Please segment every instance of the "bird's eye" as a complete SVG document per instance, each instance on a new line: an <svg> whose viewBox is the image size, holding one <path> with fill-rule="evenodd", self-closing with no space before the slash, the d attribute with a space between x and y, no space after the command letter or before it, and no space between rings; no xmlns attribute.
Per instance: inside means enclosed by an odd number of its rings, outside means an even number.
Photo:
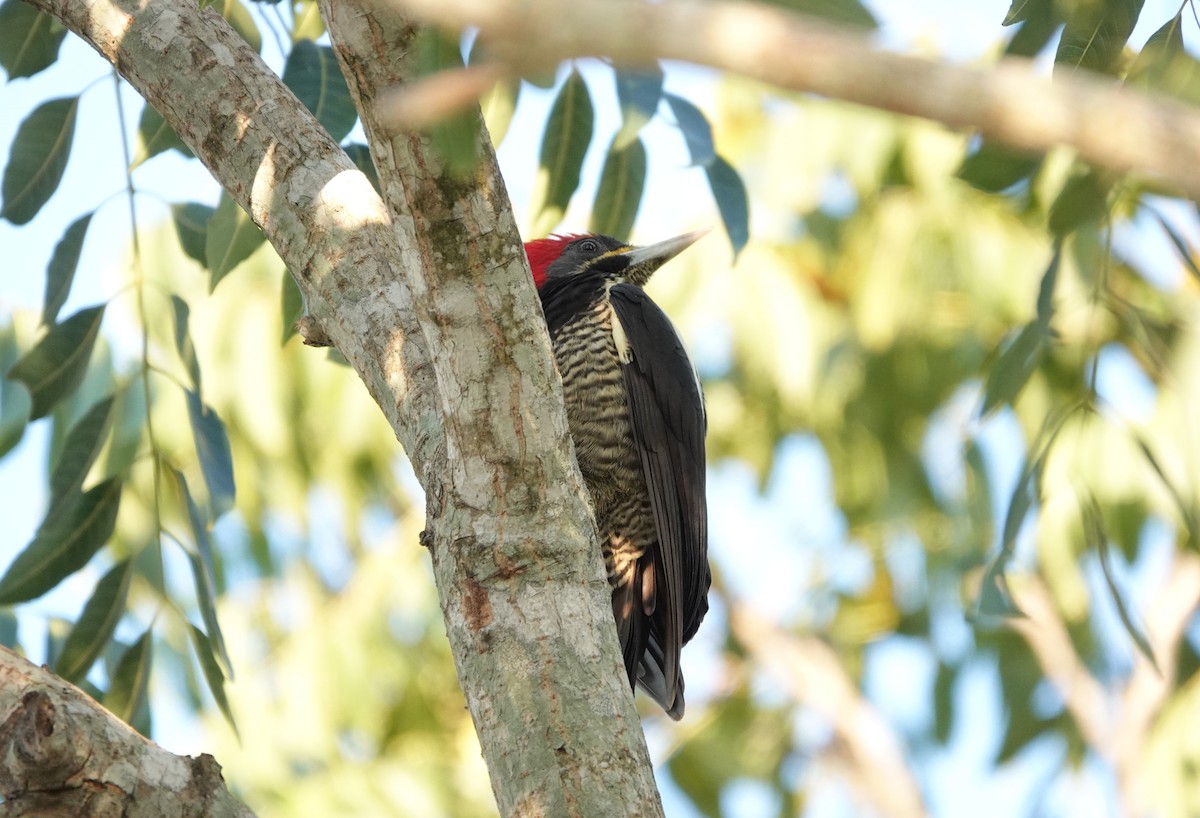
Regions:
<svg viewBox="0 0 1200 818"><path fill-rule="evenodd" d="M594 240L590 239L586 239L579 243L579 251L589 254L593 254L599 252L600 248L599 244Z"/></svg>

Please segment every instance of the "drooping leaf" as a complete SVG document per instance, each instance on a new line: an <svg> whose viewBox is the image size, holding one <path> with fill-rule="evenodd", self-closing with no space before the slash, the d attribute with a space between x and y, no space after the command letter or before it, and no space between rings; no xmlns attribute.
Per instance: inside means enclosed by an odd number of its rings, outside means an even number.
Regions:
<svg viewBox="0 0 1200 818"><path fill-rule="evenodd" d="M281 292L282 335L281 343L286 343L292 336L297 334L296 323L303 313L304 309L304 302L302 293L292 276L285 270L282 277Z"/></svg>
<svg viewBox="0 0 1200 818"><path fill-rule="evenodd" d="M78 218L69 226L56 246L48 265L42 316L42 322L48 325L53 324L57 318L58 313L68 297L81 253L82 244L92 217L94 210Z"/></svg>
<svg viewBox="0 0 1200 818"><path fill-rule="evenodd" d="M122 486L119 478L111 478L86 492L60 504L43 522L33 541L17 556L0 580L0 605L14 604L36 598L57 585L63 579L83 567L108 539L114 527L119 506Z"/></svg>
<svg viewBox="0 0 1200 818"><path fill-rule="evenodd" d="M582 164L593 135L594 111L585 81L577 70L572 70L559 92L552 107L543 137L540 153L538 175L531 202L531 212L535 213L533 235L546 235L560 222L571 197L578 186Z"/></svg>
<svg viewBox="0 0 1200 818"><path fill-rule="evenodd" d="M626 240L631 232L644 192L647 160L645 148L641 138L636 138L624 148L617 148L615 138L605 161L591 214L588 230Z"/></svg>
<svg viewBox="0 0 1200 818"><path fill-rule="evenodd" d="M985 416L1003 404L1011 404L1041 361L1047 349L1050 337L1046 328L1036 320L1024 326L992 365L987 374L983 402L980 415Z"/></svg>
<svg viewBox="0 0 1200 818"><path fill-rule="evenodd" d="M1054 0L1015 0L1003 24L1010 25L1020 21L1020 25L1007 44L1004 53L1011 56L1022 56L1032 58L1042 51L1063 22L1058 3ZM1014 18L1010 19L1016 9L1018 15Z"/></svg>
<svg viewBox="0 0 1200 818"><path fill-rule="evenodd" d="M233 506L236 493L230 444L223 424L214 410L204 404L196 392L187 390L188 411L193 434L193 438L210 499L211 518L215 519Z"/></svg>
<svg viewBox="0 0 1200 818"><path fill-rule="evenodd" d="M66 437L50 479L50 503L51 515L63 503L78 492L105 442L112 419L114 398L110 396L97 402L72 427Z"/></svg>
<svg viewBox="0 0 1200 818"><path fill-rule="evenodd" d="M18 638L18 623L15 612L10 609L0 610L0 645L11 650L16 650L18 647L17 636Z"/></svg>
<svg viewBox="0 0 1200 818"><path fill-rule="evenodd" d="M1200 547L1200 514L1197 510L1196 504L1189 494L1181 490L1174 481L1169 478L1146 438L1140 432L1133 430L1133 436L1147 463L1153 470L1163 485L1171 495L1182 518L1188 533L1189 539L1193 547Z"/></svg>
<svg viewBox="0 0 1200 818"><path fill-rule="evenodd" d="M208 640L212 651L223 667L224 675L233 678L232 666L228 656L216 612L216 588L213 552L211 540L205 519L192 496L185 477L179 470L171 468L174 477L186 510L189 526L195 547L195 552L188 551L198 603L208 636Z"/></svg>
<svg viewBox="0 0 1200 818"><path fill-rule="evenodd" d="M301 0L295 14L291 35L294 42L305 40L318 41L326 32L324 22L321 17L317 0Z"/></svg>
<svg viewBox="0 0 1200 818"><path fill-rule="evenodd" d="M450 172L461 178L469 176L478 165L481 145L481 124L478 111L472 106L467 110L437 122L424 129L432 146ZM458 36L452 36L435 27L420 29L414 45L416 69L419 76L430 76L443 71L461 69L463 65L460 42Z"/></svg>
<svg viewBox="0 0 1200 818"><path fill-rule="evenodd" d="M353 143L342 148L362 173L363 172L377 192L381 191L377 170L372 160L368 146L361 143Z"/></svg>
<svg viewBox="0 0 1200 818"><path fill-rule="evenodd" d="M216 211L213 207L195 202L171 205L173 221L183 250L190 258L207 267L207 238L209 224Z"/></svg>
<svg viewBox="0 0 1200 818"><path fill-rule="evenodd" d="M190 149L152 105L145 103L139 121L137 143L130 170L135 169L149 159L160 153L173 149L190 158L194 156Z"/></svg>
<svg viewBox="0 0 1200 818"><path fill-rule="evenodd" d="M172 294L171 298L174 320L174 337L176 350L188 373L191 386L199 393L201 392L201 372L193 343L190 337L189 326L189 309L187 303L177 295Z"/></svg>
<svg viewBox="0 0 1200 818"><path fill-rule="evenodd" d="M1200 104L1200 63L1186 49L1182 32L1184 22L1182 9L1152 35L1136 57L1126 76L1126 83L1177 97L1193 104Z"/></svg>
<svg viewBox="0 0 1200 818"><path fill-rule="evenodd" d="M1002 621L1024 615L1015 602L1009 589L1005 572L1008 560L1006 555L1001 554L989 564L983 575L979 594L974 612L974 619L977 624L984 627L994 627Z"/></svg>
<svg viewBox="0 0 1200 818"><path fill-rule="evenodd" d="M878 25L872 13L858 0L768 0L771 4L780 6L799 13L824 19L842 25L874 30Z"/></svg>
<svg viewBox="0 0 1200 818"><path fill-rule="evenodd" d="M237 736L238 730L224 689L225 679L210 641L201 630L192 625L190 631L193 646L205 678L209 690L226 720Z"/></svg>
<svg viewBox="0 0 1200 818"><path fill-rule="evenodd" d="M674 94L666 93L664 97L670 106L677 125L685 140L693 166L705 166L716 158L711 125L703 112L689 101Z"/></svg>
<svg viewBox="0 0 1200 818"><path fill-rule="evenodd" d="M1186 240L1161 214L1151 208L1146 208L1164 231L1174 246L1180 259L1196 279L1200 281L1200 268L1197 264L1194 252Z"/></svg>
<svg viewBox="0 0 1200 818"><path fill-rule="evenodd" d="M207 226L205 250L206 265L210 272L210 293L222 279L255 251L265 241L265 237L249 216L233 198L223 192L217 208Z"/></svg>
<svg viewBox="0 0 1200 818"><path fill-rule="evenodd" d="M239 0L223 0L221 7L222 15L234 30L257 52L261 52L262 38L251 14Z"/></svg>
<svg viewBox="0 0 1200 818"><path fill-rule="evenodd" d="M1094 497L1089 494L1081 503L1085 541L1089 548L1097 553L1106 585L1123 626L1139 650L1157 672L1161 672L1148 638L1142 626L1129 608L1118 586L1111 562L1110 547L1100 508Z"/></svg>
<svg viewBox="0 0 1200 818"><path fill-rule="evenodd" d="M73 138L78 101L76 96L53 99L43 103L28 115L19 127L11 147L0 190L0 217L18 225L29 222L57 189L68 161Z"/></svg>
<svg viewBox="0 0 1200 818"><path fill-rule="evenodd" d="M56 25L52 16L18 0L5 0L0 5L0 65L6 72L9 80L31 76L52 65L58 57L58 53L66 34L66 28Z"/></svg>
<svg viewBox="0 0 1200 818"><path fill-rule="evenodd" d="M123 721L132 724L139 711L146 706L152 661L152 647L151 630L146 630L138 640L124 652L113 674L111 684L103 703L108 710Z"/></svg>
<svg viewBox="0 0 1200 818"><path fill-rule="evenodd" d="M657 65L652 69L614 69L616 88L622 115L622 124L610 148L610 152L622 150L632 144L637 137L642 127L652 119L656 112L663 95L663 72Z"/></svg>
<svg viewBox="0 0 1200 818"><path fill-rule="evenodd" d="M283 80L337 142L345 138L356 122L357 113L350 96L349 90L331 47L318 45L310 40L300 40L292 48L283 72Z"/></svg>
<svg viewBox="0 0 1200 818"><path fill-rule="evenodd" d="M1144 0L1098 0L1094 2L1072 4L1055 56L1056 70L1064 68L1071 70L1079 68L1102 73L1113 73L1118 66L1120 56L1135 26Z"/></svg>
<svg viewBox="0 0 1200 818"><path fill-rule="evenodd" d="M1013 149L985 140L979 144L978 148L966 156L957 173L958 177L969 184L981 190L994 193L1004 191L1016 184L1030 178L1041 165L1042 159L1041 155Z"/></svg>
<svg viewBox="0 0 1200 818"><path fill-rule="evenodd" d="M28 389L20 382L0 377L0 456L6 454L22 439L32 407L32 403ZM0 328L0 372L7 373L20 356L20 349L12 323Z"/></svg>
<svg viewBox="0 0 1200 818"><path fill-rule="evenodd" d="M736 170L720 156L716 156L705 168L710 186L733 250L735 260L748 241L749 235L749 206L745 185Z"/></svg>
<svg viewBox="0 0 1200 818"><path fill-rule="evenodd" d="M1043 275L1039 287L1039 292L1036 304L1037 321L1044 327L1048 328L1053 318L1054 312L1054 294L1056 289L1061 256L1061 241L1055 245L1055 250L1051 261Z"/></svg>
<svg viewBox="0 0 1200 818"><path fill-rule="evenodd" d="M521 83L518 79L504 78L496 82L493 86L480 100L480 104L485 123L492 143L497 148L501 145L508 131L520 95Z"/></svg>
<svg viewBox="0 0 1200 818"><path fill-rule="evenodd" d="M28 390L32 401L30 419L42 418L61 400L74 392L83 380L98 333L105 307L102 305L81 310L62 322L50 328L47 334L7 372L6 377L22 382Z"/></svg>
<svg viewBox="0 0 1200 818"><path fill-rule="evenodd" d="M112 567L99 582L69 634L54 666L55 673L73 683L84 677L112 638L117 625L125 611L126 599L133 572L131 560L127 559Z"/></svg>
<svg viewBox="0 0 1200 818"><path fill-rule="evenodd" d="M1085 224L1102 219L1108 213L1108 192L1111 186L1111 174L1093 169L1079 170L1071 176L1050 208L1048 223L1050 230L1057 236L1061 238Z"/></svg>

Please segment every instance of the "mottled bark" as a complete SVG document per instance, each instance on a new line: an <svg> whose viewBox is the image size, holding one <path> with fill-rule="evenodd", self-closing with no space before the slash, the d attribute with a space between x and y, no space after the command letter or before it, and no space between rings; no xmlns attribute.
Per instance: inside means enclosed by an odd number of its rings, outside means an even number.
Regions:
<svg viewBox="0 0 1200 818"><path fill-rule="evenodd" d="M359 373L404 445L427 492L431 552L450 641L503 815L661 815L641 728L623 672L594 530L568 436L558 380L539 308L490 145L483 144L484 164L475 178L458 182L443 174L439 159L418 136L383 137L377 130L370 101L383 86L405 80L414 28L395 15L366 13L346 2L327 4L325 13L351 87L360 103L387 205L289 91L214 11L168 0L30 0L93 45L150 101L264 231L292 272L315 319Z"/></svg>
<svg viewBox="0 0 1200 818"><path fill-rule="evenodd" d="M4 795L0 815L75 818L79 816L122 816L128 818L252 818L252 813L227 791L218 766L212 756L182 757L170 753L144 738L101 707L79 689L0 646L0 790Z"/></svg>

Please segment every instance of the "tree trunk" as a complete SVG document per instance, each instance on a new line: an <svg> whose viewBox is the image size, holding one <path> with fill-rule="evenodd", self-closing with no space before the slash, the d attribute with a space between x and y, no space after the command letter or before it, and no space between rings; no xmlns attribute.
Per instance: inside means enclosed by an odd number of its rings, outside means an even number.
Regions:
<svg viewBox="0 0 1200 818"><path fill-rule="evenodd" d="M214 10L167 0L146 0L138 5L100 0L30 0L94 46L154 106L266 234L296 279L314 318L359 373L404 446L427 493L427 524L435 575L455 660L503 815L658 815L662 813L640 724L622 667L594 526L575 464L547 334L491 146L482 144L483 163L474 178L458 182L443 172L441 160L418 135L387 136L377 126L371 102L380 90L409 76L414 26L383 8L324 2L323 12L368 133L387 205L288 89Z"/></svg>

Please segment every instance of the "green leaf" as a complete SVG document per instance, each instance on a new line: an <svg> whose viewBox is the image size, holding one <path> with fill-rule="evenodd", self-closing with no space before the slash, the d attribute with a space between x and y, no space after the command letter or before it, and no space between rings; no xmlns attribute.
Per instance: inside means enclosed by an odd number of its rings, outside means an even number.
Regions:
<svg viewBox="0 0 1200 818"><path fill-rule="evenodd" d="M745 185L735 169L720 156L716 156L705 168L710 186L733 250L734 260L749 240L749 221L748 200Z"/></svg>
<svg viewBox="0 0 1200 818"><path fill-rule="evenodd" d="M1033 58L1042 51L1063 22L1058 3L1053 0L1016 0L1009 12L1011 17L1015 8L1020 7L1018 18L1010 20L1007 16L1004 24L1009 25L1019 20L1021 24L1012 37L1005 49L1005 54Z"/></svg>
<svg viewBox="0 0 1200 818"><path fill-rule="evenodd" d="M56 246L48 265L42 317L42 323L49 325L54 323L61 308L68 297L81 253L82 244L94 211L78 218L69 226Z"/></svg>
<svg viewBox="0 0 1200 818"><path fill-rule="evenodd" d="M642 127L652 119L656 112L663 95L663 76L661 68L656 65L653 69L614 69L616 88L622 115L622 125L613 142L609 152L622 150L632 144L637 137Z"/></svg>
<svg viewBox="0 0 1200 818"><path fill-rule="evenodd" d="M149 159L160 153L173 149L190 158L194 156L191 150L168 124L162 116L151 104L145 103L141 115L138 128L138 140L134 157L129 170L135 169Z"/></svg>
<svg viewBox="0 0 1200 818"><path fill-rule="evenodd" d="M983 627L993 627L998 624L997 620L1006 620L1024 615L1013 599L1008 586L1005 572L1009 556L1002 553L988 566L981 581L981 588L973 616L975 623Z"/></svg>
<svg viewBox="0 0 1200 818"><path fill-rule="evenodd" d="M770 4L783 7L802 14L825 19L838 24L872 30L877 28L878 24L873 15L859 0L767 0Z"/></svg>
<svg viewBox="0 0 1200 818"><path fill-rule="evenodd" d="M1042 155L1008 148L985 140L979 144L977 149L965 157L957 172L958 177L969 184L983 191L995 193L1006 190L1016 184L1030 178L1041 165Z"/></svg>
<svg viewBox="0 0 1200 818"><path fill-rule="evenodd" d="M1001 25L1008 26L1026 20L1034 8L1041 4L1041 0L1012 0L1010 7L1003 20Z"/></svg>
<svg viewBox="0 0 1200 818"><path fill-rule="evenodd" d="M76 96L53 99L42 104L28 115L19 127L11 147L0 190L0 217L18 225L29 222L57 189L68 161L73 138L78 101Z"/></svg>
<svg viewBox="0 0 1200 818"><path fill-rule="evenodd" d="M233 506L236 493L230 444L223 424L213 409L204 404L196 392L187 389L187 404L196 450L209 495L211 516L214 520Z"/></svg>
<svg viewBox="0 0 1200 818"><path fill-rule="evenodd" d="M647 161L645 147L640 138L636 138L624 148L617 148L616 136L606 158L592 210L589 231L627 240L635 220L644 192Z"/></svg>
<svg viewBox="0 0 1200 818"><path fill-rule="evenodd" d="M225 678L218 663L210 641L201 630L191 624L190 632L194 649L204 675L209 690L222 713L237 737L238 731L224 688Z"/></svg>
<svg viewBox="0 0 1200 818"><path fill-rule="evenodd" d="M1182 9L1154 33L1136 57L1126 77L1127 84L1175 96L1194 104L1200 104L1200 63L1187 52L1182 34L1183 14Z"/></svg>
<svg viewBox="0 0 1200 818"><path fill-rule="evenodd" d="M222 15L234 30L257 52L261 52L262 41L260 33L250 13L239 0L224 0L221 11Z"/></svg>
<svg viewBox="0 0 1200 818"><path fill-rule="evenodd" d="M1121 622L1139 650L1157 672L1162 674L1152 648L1142 626L1130 610L1118 586L1111 563L1110 547L1100 508L1094 497L1089 494L1081 503L1085 541L1089 547L1097 553L1105 581Z"/></svg>
<svg viewBox="0 0 1200 818"><path fill-rule="evenodd" d="M0 378L0 457L11 450L22 438L29 419L32 403L28 389L21 383L5 378ZM0 372L7 372L20 356L20 350L12 323L0 328Z"/></svg>
<svg viewBox="0 0 1200 818"><path fill-rule="evenodd" d="M69 681L75 682L84 677L110 641L125 610L127 595L133 572L131 560L127 559L112 567L99 582L69 634L54 666L55 673Z"/></svg>
<svg viewBox="0 0 1200 818"><path fill-rule="evenodd" d="M205 520L192 496L185 477L178 469L171 469L185 506L195 548L195 552L189 551L188 556L191 565L198 603L212 649L222 664L226 675L232 679L232 666L228 656L216 612L216 590L214 561L211 540Z"/></svg>
<svg viewBox="0 0 1200 818"><path fill-rule="evenodd" d="M351 160L368 179L377 192L381 192L377 170L374 164L367 145L359 143L353 143L342 148Z"/></svg>
<svg viewBox="0 0 1200 818"><path fill-rule="evenodd" d="M1011 404L1039 364L1046 351L1050 337L1046 327L1035 319L1021 329L988 371L980 417L986 416L1003 404Z"/></svg>
<svg viewBox="0 0 1200 818"><path fill-rule="evenodd" d="M296 323L303 313L304 309L303 295L292 276L285 270L282 277L281 292L282 335L281 343L286 343L292 336L297 334Z"/></svg>
<svg viewBox="0 0 1200 818"><path fill-rule="evenodd" d="M127 723L132 723L139 710L146 706L148 698L148 691L152 659L152 647L151 632L148 628L130 648L125 651L117 665L107 694L104 698L103 704L111 713Z"/></svg>
<svg viewBox="0 0 1200 818"><path fill-rule="evenodd" d="M689 101L673 94L668 93L664 95L675 117L676 125L684 137L693 166L705 166L716 158L711 125L703 112Z"/></svg>
<svg viewBox="0 0 1200 818"><path fill-rule="evenodd" d="M1132 430L1132 434L1144 457L1156 474L1163 485L1171 495L1183 519L1190 540L1194 547L1200 547L1200 514L1198 514L1195 502L1189 495L1182 491L1170 480L1148 442L1142 434L1136 430Z"/></svg>
<svg viewBox="0 0 1200 818"><path fill-rule="evenodd" d="M480 104L485 123L492 143L495 147L499 147L507 133L519 98L521 83L517 78L502 78L482 97Z"/></svg>
<svg viewBox="0 0 1200 818"><path fill-rule="evenodd" d="M1100 221L1108 213L1108 192L1111 186L1109 173L1092 169L1076 171L1068 180L1050 208L1048 223L1051 232L1061 238L1087 223Z"/></svg>
<svg viewBox="0 0 1200 818"><path fill-rule="evenodd" d="M541 144L538 175L530 204L531 212L535 214L533 235L548 234L560 222L572 195L578 187L582 164L592 138L594 122L594 112L586 83L578 71L573 69L560 90L551 109Z"/></svg>
<svg viewBox="0 0 1200 818"><path fill-rule="evenodd" d="M208 224L205 248L206 265L210 272L210 292L214 290L221 280L247 258L265 241L265 237L238 203L226 193L223 193L217 208Z"/></svg>
<svg viewBox="0 0 1200 818"><path fill-rule="evenodd" d="M1068 19L1060 39L1055 59L1056 71L1061 65L1070 69L1079 68L1104 73L1113 73L1118 66L1122 52L1136 24L1143 0L1096 0L1071 5Z"/></svg>
<svg viewBox="0 0 1200 818"><path fill-rule="evenodd" d="M176 350L188 373L191 386L199 393L201 389L201 373L194 346L189 334L189 309L187 303L177 295L172 294L171 298L174 320L174 337Z"/></svg>
<svg viewBox="0 0 1200 818"><path fill-rule="evenodd" d="M81 488L107 437L113 414L114 398L110 396L97 402L72 426L65 439L50 479L50 502L51 516L61 503L71 498Z"/></svg>
<svg viewBox="0 0 1200 818"><path fill-rule="evenodd" d="M194 202L171 205L173 221L183 250L190 258L207 267L207 235L210 222L216 211L212 207Z"/></svg>
<svg viewBox="0 0 1200 818"><path fill-rule="evenodd" d="M1040 282L1036 308L1037 321L1048 330L1054 314L1054 305L1053 298L1056 286L1061 257L1061 242L1056 243L1054 254L1051 261Z"/></svg>
<svg viewBox="0 0 1200 818"><path fill-rule="evenodd" d="M472 106L469 110L438 122L425 129L431 145L441 158L444 165L452 174L460 178L465 178L475 170L479 163L481 140L481 122L477 111ZM419 31L414 45L416 73L420 76L429 76L442 71L461 68L463 63L459 38L434 27L426 27Z"/></svg>
<svg viewBox="0 0 1200 818"><path fill-rule="evenodd" d="M318 45L309 40L301 40L295 44L287 59L282 79L338 143L345 138L356 122L357 116L348 88L331 47Z"/></svg>
<svg viewBox="0 0 1200 818"><path fill-rule="evenodd" d="M30 419L42 418L61 400L74 392L83 380L98 333L105 307L101 305L79 311L64 321L50 328L46 335L7 372L6 377L19 381L28 388L32 402Z"/></svg>
<svg viewBox="0 0 1200 818"><path fill-rule="evenodd" d="M66 29L56 24L52 16L18 0L5 0L0 6L0 65L6 72L9 80L31 76L50 66L56 61L60 47L66 35Z"/></svg>
<svg viewBox="0 0 1200 818"><path fill-rule="evenodd" d="M0 645L11 650L18 650L18 622L14 611L10 609L0 610Z"/></svg>
<svg viewBox="0 0 1200 818"><path fill-rule="evenodd" d="M325 35L326 31L316 0L301 0L294 16L291 38L294 42L306 40L316 41Z"/></svg>
<svg viewBox="0 0 1200 818"><path fill-rule="evenodd" d="M112 478L60 505L43 522L33 541L17 556L0 580L0 605L14 604L36 598L57 585L62 579L83 567L109 538L115 525L122 485L118 478Z"/></svg>

